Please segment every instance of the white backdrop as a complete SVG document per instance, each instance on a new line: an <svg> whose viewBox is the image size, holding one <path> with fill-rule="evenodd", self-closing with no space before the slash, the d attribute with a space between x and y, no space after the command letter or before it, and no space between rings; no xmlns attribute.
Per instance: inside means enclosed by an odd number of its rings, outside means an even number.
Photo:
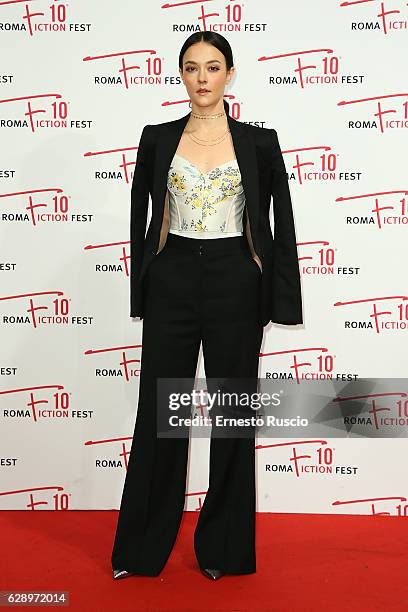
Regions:
<svg viewBox="0 0 408 612"><path fill-rule="evenodd" d="M391 377L405 374L407 315L406 309L407 203L407 5L401 0L384 1L385 16L379 16L382 3L300 2L223 2L216 0L168 4L160 2L47 2L4 2L0 7L1 66L0 71L0 203L1 211L0 296L1 360L0 366L1 464L0 509L118 509L136 415L143 321L129 318L129 235L130 185L142 126L177 118L189 111L187 95L178 75L178 53L185 39L196 29L214 29L227 37L233 49L237 74L225 95L235 119L277 130L289 177L297 234L304 304L304 326L288 327L270 324L265 329L259 376L293 373L294 360L307 363L299 368L299 376ZM257 459L258 511L404 514L406 498L405 440L361 440L258 440ZM200 509L208 483L208 440L192 440L185 508ZM330 464L318 464L321 448L329 449ZM296 473L293 461L295 450L301 465L312 469ZM201 353L197 373L205 376Z"/></svg>

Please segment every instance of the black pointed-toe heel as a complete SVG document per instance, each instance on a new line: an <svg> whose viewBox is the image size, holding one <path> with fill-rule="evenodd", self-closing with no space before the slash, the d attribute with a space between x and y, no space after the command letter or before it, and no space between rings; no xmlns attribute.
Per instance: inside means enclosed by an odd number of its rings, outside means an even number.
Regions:
<svg viewBox="0 0 408 612"><path fill-rule="evenodd" d="M134 573L126 571L127 570L113 570L113 579L120 579L125 578L130 576L135 575Z"/></svg>
<svg viewBox="0 0 408 612"><path fill-rule="evenodd" d="M202 573L210 579L212 580L216 580L223 576L224 574L225 573L220 570L216 569L201 569Z"/></svg>

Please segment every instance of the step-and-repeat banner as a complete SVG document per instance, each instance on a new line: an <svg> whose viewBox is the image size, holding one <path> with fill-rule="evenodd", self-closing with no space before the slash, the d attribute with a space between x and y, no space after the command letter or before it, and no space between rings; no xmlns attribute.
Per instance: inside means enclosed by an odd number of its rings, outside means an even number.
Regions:
<svg viewBox="0 0 408 612"><path fill-rule="evenodd" d="M129 236L130 190L142 126L177 119L190 109L178 71L178 53L185 39L196 30L213 30L224 35L233 47L236 75L225 93L234 119L277 131L286 166L293 201L304 304L304 325L289 327L269 323L265 329L259 375L271 379L354 381L366 377L404 377L408 322L406 259L408 218L406 157L408 116L406 70L408 6L401 0L358 2L242 2L213 0L164 3L156 1L80 2L10 0L0 3L1 66L0 71L0 182L1 238L0 268L1 392L0 509L111 509L119 506L137 410L143 321L129 317ZM408 492L405 463L406 439L362 436L257 439L258 511L376 514L405 514ZM185 509L200 510L208 484L208 439L191 439ZM408 406L403 389L395 388L381 406L403 426L408 420ZM201 351L196 375L205 377ZM376 428L371 413L365 426Z"/></svg>

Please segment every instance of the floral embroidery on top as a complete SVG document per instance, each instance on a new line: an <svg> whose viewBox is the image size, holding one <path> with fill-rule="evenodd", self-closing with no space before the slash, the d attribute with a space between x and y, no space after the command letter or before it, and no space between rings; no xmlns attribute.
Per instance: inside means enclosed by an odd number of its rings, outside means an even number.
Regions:
<svg viewBox="0 0 408 612"><path fill-rule="evenodd" d="M220 231L224 233L242 231L242 215L245 202L245 196L242 184L240 171L236 159L216 167L209 172L205 173L187 160L176 154L170 166L167 182L169 192L170 218L170 229L203 232Z"/></svg>

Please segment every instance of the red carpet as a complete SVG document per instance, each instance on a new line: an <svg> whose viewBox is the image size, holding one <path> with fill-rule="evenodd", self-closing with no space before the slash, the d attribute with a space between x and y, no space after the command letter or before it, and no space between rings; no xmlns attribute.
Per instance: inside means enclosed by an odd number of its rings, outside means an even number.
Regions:
<svg viewBox="0 0 408 612"><path fill-rule="evenodd" d="M406 573L408 562L408 531L404 520L398 517L341 515L259 514L257 518L257 573L244 576L226 576L213 583L199 572L193 551L193 533L198 513L185 512L175 547L160 577L148 578L134 576L120 581L111 579L110 557L117 517L117 511L2 511L0 515L2 541L1 590L61 590L70 592L70 611L122 611L165 612L169 611L288 612L348 611L371 612L408 611L408 581Z"/></svg>

